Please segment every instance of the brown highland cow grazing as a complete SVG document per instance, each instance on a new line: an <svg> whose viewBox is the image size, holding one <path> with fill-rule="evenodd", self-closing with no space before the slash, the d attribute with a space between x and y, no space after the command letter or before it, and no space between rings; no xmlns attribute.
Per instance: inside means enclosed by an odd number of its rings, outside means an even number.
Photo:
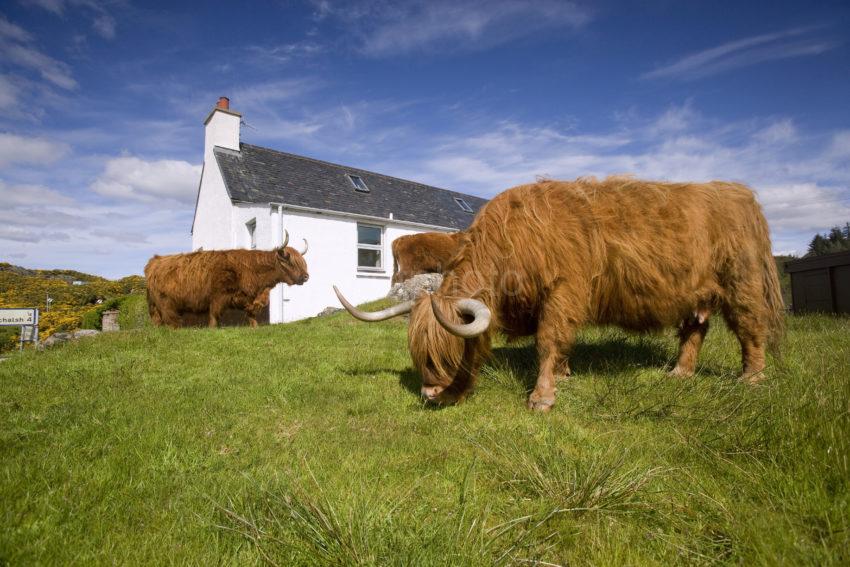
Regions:
<svg viewBox="0 0 850 567"><path fill-rule="evenodd" d="M719 311L742 345L743 379L752 383L760 378L765 365L765 347L777 347L783 332L783 305L766 222L752 191L736 183L660 183L613 176L602 181L591 178L569 182L547 181L509 189L486 204L464 237L437 293L376 313L362 313L340 298L352 315L365 320L379 320L410 311L409 350L422 378L422 396L436 403L451 403L462 399L472 390L481 365L490 353L491 333L496 329L511 337L535 334L539 359L539 376L528 402L530 408L547 411L555 403L555 376L568 373L567 357L578 328L587 323L612 324L640 332L679 325L680 347L674 376L692 375L711 312Z"/></svg>
<svg viewBox="0 0 850 567"><path fill-rule="evenodd" d="M391 284L401 283L418 274L435 273L442 273L459 247L460 233L429 232L402 236L393 240L392 249L394 264L394 269Z"/></svg>
<svg viewBox="0 0 850 567"><path fill-rule="evenodd" d="M256 316L268 302L269 289L282 282L291 285L301 285L308 280L307 266L303 256L307 248L301 253L287 246L288 232L283 246L273 251L243 250L204 251L166 256L154 256L145 267L148 304L152 322L157 325L166 324L172 327L180 326L182 313L207 313L209 327L215 327L223 310L227 308L244 309L252 326L256 326Z"/></svg>

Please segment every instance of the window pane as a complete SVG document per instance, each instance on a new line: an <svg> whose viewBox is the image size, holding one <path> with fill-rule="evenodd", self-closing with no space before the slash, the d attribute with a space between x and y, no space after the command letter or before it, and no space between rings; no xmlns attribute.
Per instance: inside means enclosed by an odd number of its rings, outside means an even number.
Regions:
<svg viewBox="0 0 850 567"><path fill-rule="evenodd" d="M381 228L372 226L358 225L358 244L377 245L381 245Z"/></svg>
<svg viewBox="0 0 850 567"><path fill-rule="evenodd" d="M469 205L464 199L455 197L454 199L462 210L466 212L473 212L472 208Z"/></svg>
<svg viewBox="0 0 850 567"><path fill-rule="evenodd" d="M358 267L366 267L381 268L381 252L377 250L358 249Z"/></svg>
<svg viewBox="0 0 850 567"><path fill-rule="evenodd" d="M365 192L369 192L369 189L364 182L361 177L354 175L349 175L350 180L357 190Z"/></svg>

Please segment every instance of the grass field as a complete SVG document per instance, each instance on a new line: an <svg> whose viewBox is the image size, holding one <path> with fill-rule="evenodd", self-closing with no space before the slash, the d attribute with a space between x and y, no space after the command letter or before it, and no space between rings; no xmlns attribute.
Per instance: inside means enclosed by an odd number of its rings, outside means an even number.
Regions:
<svg viewBox="0 0 850 567"><path fill-rule="evenodd" d="M422 406L418 398L418 379L407 354L405 321L365 325L342 315L259 329L142 329L104 335L43 353L28 352L0 364L0 563L375 565L512 565L733 564L848 565L850 553L850 320L816 316L790 319L783 363L772 361L765 384L753 388L734 381L739 355L733 336L717 324L709 334L698 376L685 381L664 376L676 349L673 334L636 337L609 328L583 331L571 362L575 377L560 386L558 405L546 416L526 411L524 401L537 369L531 344L498 345L475 394L463 405L437 410Z"/></svg>

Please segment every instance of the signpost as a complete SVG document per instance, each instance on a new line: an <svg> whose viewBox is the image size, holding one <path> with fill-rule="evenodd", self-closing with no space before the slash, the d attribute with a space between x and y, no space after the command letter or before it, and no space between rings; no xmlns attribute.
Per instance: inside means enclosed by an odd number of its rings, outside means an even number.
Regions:
<svg viewBox="0 0 850 567"><path fill-rule="evenodd" d="M38 343L38 332L39 310L36 308L0 308L0 326L21 326L20 341L20 348L23 349L23 342L33 342L37 347Z"/></svg>

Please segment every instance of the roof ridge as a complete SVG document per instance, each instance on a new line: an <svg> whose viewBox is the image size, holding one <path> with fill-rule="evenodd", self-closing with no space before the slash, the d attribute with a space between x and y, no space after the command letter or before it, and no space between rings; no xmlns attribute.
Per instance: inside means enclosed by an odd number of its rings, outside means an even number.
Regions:
<svg viewBox="0 0 850 567"><path fill-rule="evenodd" d="M486 198L459 192L444 188L426 184L412 180L376 172L364 169L301 155L247 143L240 142L240 146L247 146L284 155L294 158L345 169L349 169L356 172L366 173L372 175L377 175L385 178L413 184L419 186L465 197L471 197L486 201Z"/></svg>

